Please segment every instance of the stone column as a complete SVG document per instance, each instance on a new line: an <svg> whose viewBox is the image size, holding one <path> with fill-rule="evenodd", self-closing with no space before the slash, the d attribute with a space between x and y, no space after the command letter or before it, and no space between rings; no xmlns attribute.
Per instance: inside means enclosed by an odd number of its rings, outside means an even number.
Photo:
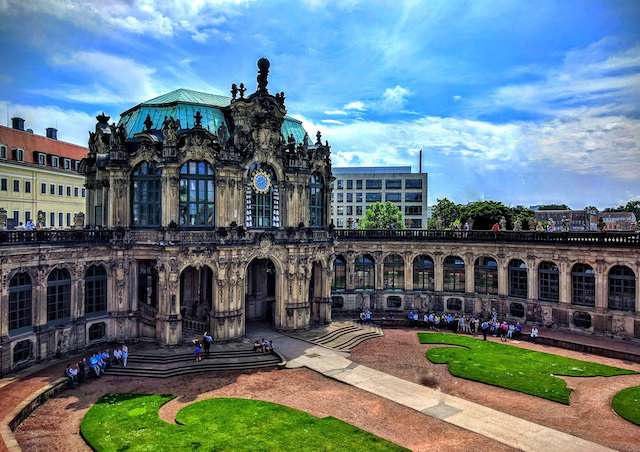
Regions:
<svg viewBox="0 0 640 452"><path fill-rule="evenodd" d="M572 294L571 293L571 269L568 261L565 259L559 261L559 304L566 306L571 303Z"/></svg>
<svg viewBox="0 0 640 452"><path fill-rule="evenodd" d="M464 257L465 265L465 292L470 294L475 292L475 266L474 268L475 262L474 255L470 253L466 253Z"/></svg>
<svg viewBox="0 0 640 452"><path fill-rule="evenodd" d="M412 252L407 252L403 254L404 268L404 291L413 291L413 267Z"/></svg>
<svg viewBox="0 0 640 452"><path fill-rule="evenodd" d="M346 262L346 290L350 291L354 290L355 286L355 260L356 256L354 252L349 252L344 255Z"/></svg>
<svg viewBox="0 0 640 452"><path fill-rule="evenodd" d="M179 225L179 167L177 163L168 163L162 166L161 187L161 210L161 224L166 228L172 221Z"/></svg>
<svg viewBox="0 0 640 452"><path fill-rule="evenodd" d="M639 261L636 265L635 274L635 280L636 284L635 288L636 300L636 313L640 314L640 263Z"/></svg>
<svg viewBox="0 0 640 452"><path fill-rule="evenodd" d="M384 260L382 252L374 252L375 264L375 290L384 290Z"/></svg>
<svg viewBox="0 0 640 452"><path fill-rule="evenodd" d="M509 283L508 267L508 263L509 259L504 257L500 257L497 263L498 269L498 295L503 297L507 297L509 292L508 281Z"/></svg>
<svg viewBox="0 0 640 452"><path fill-rule="evenodd" d="M444 256L442 253L436 252L434 255L434 290L437 292L443 292L443 283L444 271L443 266Z"/></svg>
<svg viewBox="0 0 640 452"><path fill-rule="evenodd" d="M179 276L177 272L177 264L174 258L161 262L158 266L158 298L159 306L158 313L156 317L156 335L158 340L165 345L176 345L181 343L182 339L182 326L181 317L179 311L180 302L179 297Z"/></svg>
<svg viewBox="0 0 640 452"><path fill-rule="evenodd" d="M598 312L606 312L608 305L608 298L607 294L608 284L606 271L606 263L602 260L597 260L594 269L596 273L595 280L595 307Z"/></svg>
<svg viewBox="0 0 640 452"><path fill-rule="evenodd" d="M527 260L528 273L527 277L528 287L528 300L538 300L538 264L535 256L530 256Z"/></svg>
<svg viewBox="0 0 640 452"><path fill-rule="evenodd" d="M33 281L33 294L32 301L36 314L34 317L34 327L42 327L46 327L47 321L47 276L50 268L46 266L40 266L37 270L37 275L35 281ZM47 358L50 352L48 345L48 336L46 328L41 328L44 330L38 335L34 352L34 356L39 360Z"/></svg>

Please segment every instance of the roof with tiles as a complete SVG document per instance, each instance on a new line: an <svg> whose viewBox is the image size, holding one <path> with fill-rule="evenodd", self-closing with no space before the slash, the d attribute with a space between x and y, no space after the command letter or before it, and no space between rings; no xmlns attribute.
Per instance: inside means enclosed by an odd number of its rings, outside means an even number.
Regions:
<svg viewBox="0 0 640 452"><path fill-rule="evenodd" d="M225 120L222 108L229 106L231 101L230 97L180 88L141 103L121 114L120 123L124 124L128 138L132 138L137 133L143 131L145 118L149 115L155 127L160 127L166 117L172 117L180 120L181 128L190 128L194 122L194 115L199 111L202 116L202 127L214 132L224 123L228 130L229 127ZM284 138L293 135L297 143L302 143L305 132L301 122L294 118L286 116L280 131Z"/></svg>
<svg viewBox="0 0 640 452"><path fill-rule="evenodd" d="M9 160L12 159L11 154L13 149L22 149L24 152L24 158L22 163L37 163L34 153L35 151L47 154L75 160L80 160L87 156L88 149L81 146L66 142L49 138L48 137L0 125L0 145L7 146Z"/></svg>

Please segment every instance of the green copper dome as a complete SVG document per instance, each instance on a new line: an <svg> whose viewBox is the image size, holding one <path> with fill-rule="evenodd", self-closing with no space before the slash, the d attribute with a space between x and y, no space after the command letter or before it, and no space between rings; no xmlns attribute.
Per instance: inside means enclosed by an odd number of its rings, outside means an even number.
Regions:
<svg viewBox="0 0 640 452"><path fill-rule="evenodd" d="M195 121L194 116L199 111L202 116L202 127L207 128L212 132L217 131L221 124L226 122L221 108L229 106L231 100L229 97L180 88L144 102L122 113L118 124L124 124L129 140L136 134L143 131L145 118L149 115L153 123L153 128L160 128L166 116L179 119L182 128L191 128ZM284 120L281 130L284 139L293 134L297 143L302 143L305 132L301 122L288 116ZM224 123L228 130L228 124Z"/></svg>

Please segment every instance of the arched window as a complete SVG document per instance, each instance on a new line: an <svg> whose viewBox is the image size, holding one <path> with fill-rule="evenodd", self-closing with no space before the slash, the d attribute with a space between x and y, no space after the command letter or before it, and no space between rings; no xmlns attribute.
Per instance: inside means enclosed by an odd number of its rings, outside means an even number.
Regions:
<svg viewBox="0 0 640 452"><path fill-rule="evenodd" d="M518 259L514 259L509 262L508 268L509 280L509 295L512 297L527 298L528 292L527 268L526 263Z"/></svg>
<svg viewBox="0 0 640 452"><path fill-rule="evenodd" d="M338 256L335 260L334 265L334 274L333 285L332 289L336 291L341 291L346 289L346 261L342 256Z"/></svg>
<svg viewBox="0 0 640 452"><path fill-rule="evenodd" d="M247 227L254 228L276 228L280 226L280 207L279 190L276 175L272 168L265 165L254 164L249 168L246 195L246 202L245 223Z"/></svg>
<svg viewBox="0 0 640 452"><path fill-rule="evenodd" d="M444 259L443 274L443 290L450 292L465 292L465 265L463 260L457 256L449 256Z"/></svg>
<svg viewBox="0 0 640 452"><path fill-rule="evenodd" d="M548 262L541 262L538 268L539 288L539 299L545 301L559 302L559 270L556 264L552 262Z"/></svg>
<svg viewBox="0 0 640 452"><path fill-rule="evenodd" d="M30 276L25 272L14 274L9 283L9 333L14 332L18 330L32 326L32 284Z"/></svg>
<svg viewBox="0 0 640 452"><path fill-rule="evenodd" d="M384 260L383 266L384 286L385 289L402 289L404 286L404 260L398 255L388 255Z"/></svg>
<svg viewBox="0 0 640 452"><path fill-rule="evenodd" d="M310 227L322 227L325 225L324 216L324 185L322 176L315 173L310 177L309 190L310 214Z"/></svg>
<svg viewBox="0 0 640 452"><path fill-rule="evenodd" d="M359 255L355 261L355 289L375 289L375 266L373 258L368 255Z"/></svg>
<svg viewBox="0 0 640 452"><path fill-rule="evenodd" d="M146 227L160 226L161 222L161 170L157 168L154 162L142 162L135 167L132 177L132 222L133 226Z"/></svg>
<svg viewBox="0 0 640 452"><path fill-rule="evenodd" d="M583 264L575 264L572 269L572 304L586 306L595 306L595 272L589 265Z"/></svg>
<svg viewBox="0 0 640 452"><path fill-rule="evenodd" d="M85 277L85 315L88 315L107 312L107 274L105 268L100 265L92 265L87 269Z"/></svg>
<svg viewBox="0 0 640 452"><path fill-rule="evenodd" d="M214 172L212 167L207 161L189 161L180 166L179 187L179 222L181 226L191 227L198 226L214 226L215 218L215 201Z"/></svg>
<svg viewBox="0 0 640 452"><path fill-rule="evenodd" d="M475 281L475 292L483 294L498 294L498 269L496 260L491 257L483 256L476 259L474 271Z"/></svg>
<svg viewBox="0 0 640 452"><path fill-rule="evenodd" d="M69 319L71 314L71 278L69 272L65 269L56 268L49 274L47 285L47 321L56 321Z"/></svg>
<svg viewBox="0 0 640 452"><path fill-rule="evenodd" d="M608 307L611 309L635 312L636 284L636 278L634 273L628 266L617 265L610 269L608 276Z"/></svg>
<svg viewBox="0 0 640 452"><path fill-rule="evenodd" d="M413 286L414 290L434 290L434 263L431 257L424 255L420 255L415 258L413 262Z"/></svg>

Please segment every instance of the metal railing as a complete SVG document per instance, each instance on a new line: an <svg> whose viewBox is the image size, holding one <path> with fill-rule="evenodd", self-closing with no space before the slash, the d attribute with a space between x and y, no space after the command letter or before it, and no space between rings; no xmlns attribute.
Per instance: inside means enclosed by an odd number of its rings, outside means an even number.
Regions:
<svg viewBox="0 0 640 452"><path fill-rule="evenodd" d="M118 234L116 230L108 229L102 229L98 230L90 229L73 229L59 230L52 229L48 230L31 230L33 231L18 230L0 231L0 245L27 244L63 244L83 242L103 243L107 243L114 239Z"/></svg>
<svg viewBox="0 0 640 452"><path fill-rule="evenodd" d="M529 231L503 231L496 233L492 231L425 230L363 230L341 229L335 231L337 240L350 241L430 241L463 242L528 243L589 246L626 247L632 248L640 246L640 233L636 232L551 232Z"/></svg>

